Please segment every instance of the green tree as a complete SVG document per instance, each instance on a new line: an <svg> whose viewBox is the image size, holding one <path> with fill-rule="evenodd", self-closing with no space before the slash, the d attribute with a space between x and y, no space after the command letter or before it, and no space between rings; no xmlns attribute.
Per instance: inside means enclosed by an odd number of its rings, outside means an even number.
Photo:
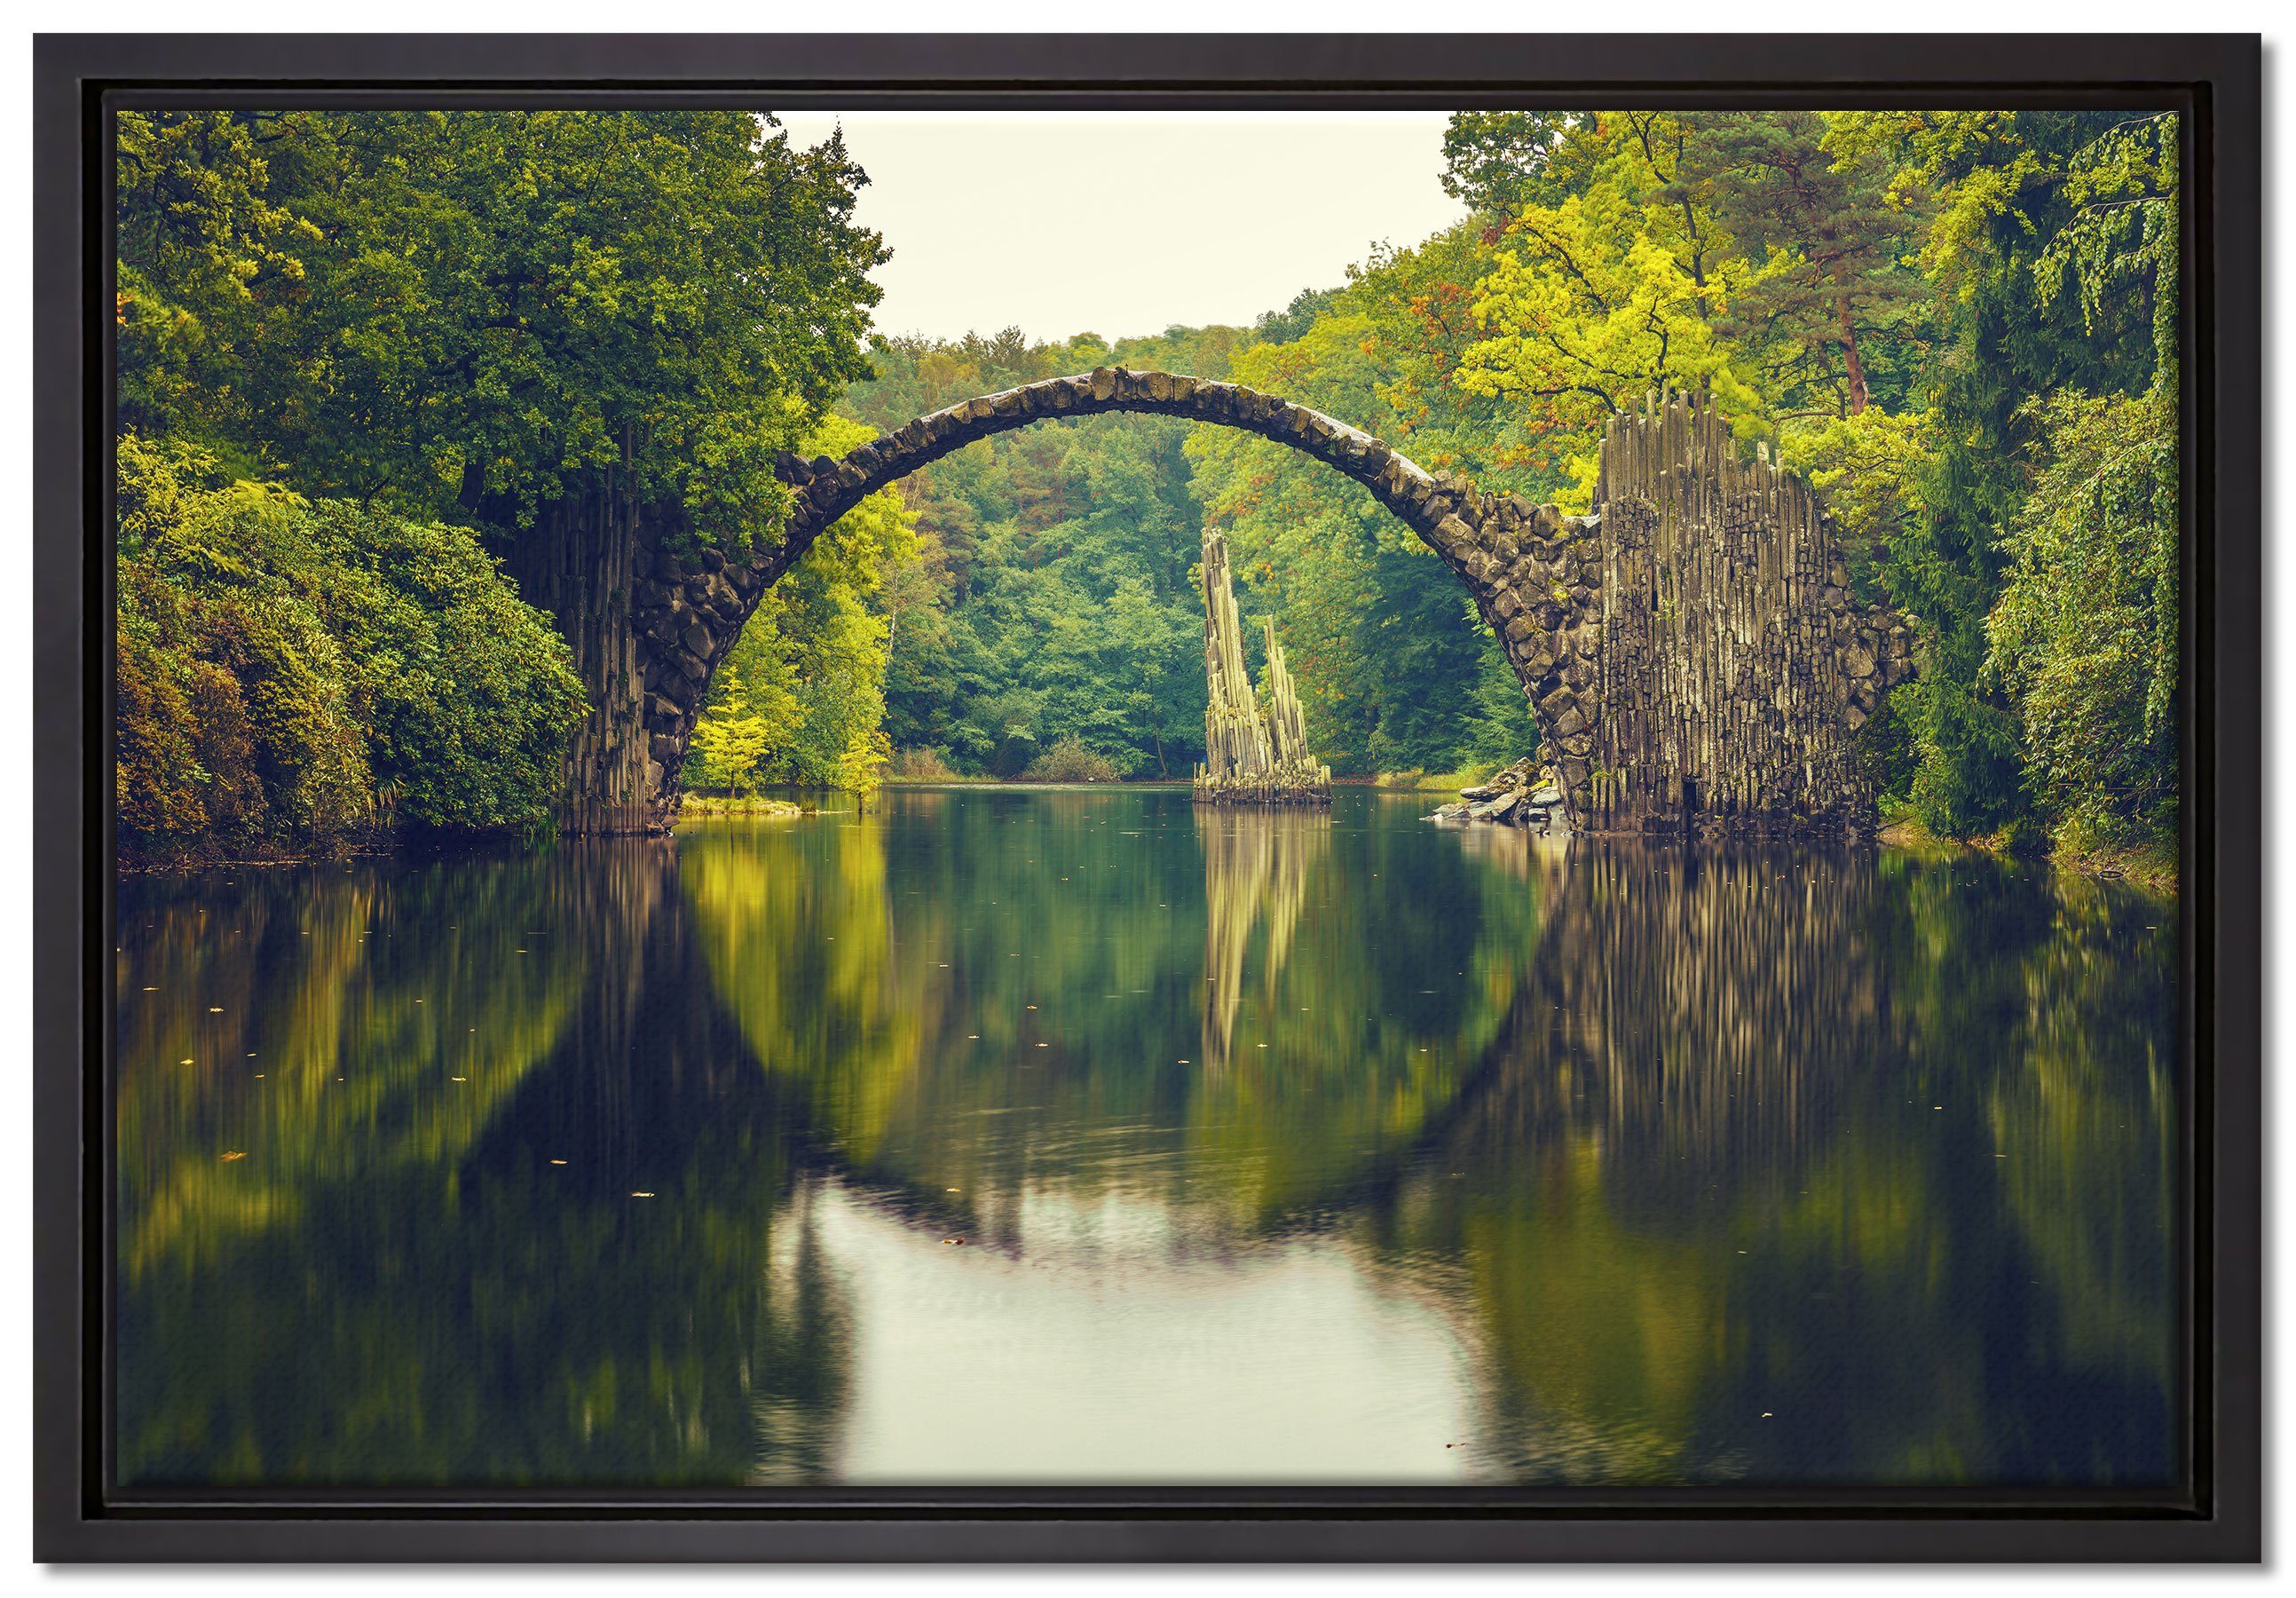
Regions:
<svg viewBox="0 0 2296 1598"><path fill-rule="evenodd" d="M1610 416L1653 389L1707 387L1746 434L1762 431L1769 408L1756 363L1724 333L1722 312L1758 270L1717 218L1709 123L1688 116L1605 112L1575 133L1584 179L1551 188L1552 202L1531 201L1508 218L1493 258L1478 283L1472 311L1481 335L1463 351L1456 380L1470 392L1495 396L1527 413L1570 480L1564 503L1583 510L1592 499L1600 432Z"/></svg>
<svg viewBox="0 0 2296 1598"><path fill-rule="evenodd" d="M736 798L744 781L755 785L760 765L774 750L778 740L777 731L760 714L723 707L698 721L692 738L691 755L699 769L696 774L727 784ZM747 704L735 669L730 665L721 669L728 706Z"/></svg>
<svg viewBox="0 0 2296 1598"><path fill-rule="evenodd" d="M1315 752L1343 774L1403 769L1450 770L1503 747L1511 760L1535 748L1538 737L1519 685L1494 698L1487 687L1514 679L1452 573L1407 529L1353 483L1292 450L1236 431L1205 427L1189 440L1194 492L1229 540L1245 607L1273 614L1285 642ZM1411 250L1376 251L1295 338L1256 345L1234 358L1236 378L1365 426L1429 469L1457 471L1489 486L1554 498L1546 441L1509 401L1453 381L1462 358L1477 335L1471 311L1476 281L1493 259L1473 224L1454 227Z"/></svg>
<svg viewBox="0 0 2296 1598"><path fill-rule="evenodd" d="M2074 298L2087 326L2120 312L2115 298L2132 292L2152 309L2153 370L2142 395L2054 393L2029 404L2037 470L2004 542L2010 563L2001 597L1988 619L1988 662L2021 714L2029 786L2062 838L2078 847L2174 839L2179 810L2179 625L2178 226L2174 120L2163 117L2114 127L2075 156L2064 189L2074 213L2033 268L2045 301Z"/></svg>
<svg viewBox="0 0 2296 1598"><path fill-rule="evenodd" d="M1869 163L1836 161L1824 145L1827 122L1816 111L1742 111L1708 114L1688 160L1710 193L1717 222L1751 268L1717 317L1718 326L1755 360L1762 390L1775 398L1776 412L1856 416L1867 410L1879 387L1901 402L1909 367L1904 349L1907 321L1923 299L1922 284L1899 264L1917 245L1923 208L1892 194L1882 173Z"/></svg>
<svg viewBox="0 0 2296 1598"><path fill-rule="evenodd" d="M880 243L849 220L860 174L835 138L813 150L794 148L771 120L739 111L465 111L123 116L120 232L134 243L124 292L123 386L147 423L224 446L307 493L373 501L416 518L473 524L498 542L529 602L606 635L581 656L603 745L644 739L638 715L606 692L627 614L616 584L641 540L742 551L778 525L787 498L771 472L775 451L801 442L846 383L867 371L862 346ZM577 806L640 797L584 794Z"/></svg>
<svg viewBox="0 0 2296 1598"><path fill-rule="evenodd" d="M2087 299L2062 292L2080 249L2112 250L2110 232L2066 233L2092 205L2114 205L2096 186L2098 169L2136 141L2152 149L2173 148L2174 118L2125 119L2108 112L1854 112L1832 118L1826 142L1839 161L1875 163L1891 194L1927 197L1920 261L1938 330L1922 393L1935 448L1917 474L1907 517L1889 533L1886 581L1894 598L1923 619L1922 674L1891 696L1911 734L1915 762L1907 790L1918 815L1938 832L1963 837L2022 825L2032 816L2019 715L1998 675L1988 673L1988 618L2002 594L2009 556L2003 539L2026 496L2043 411L2030 402L2061 389L2096 395L2142 392L2156 367L2154 273L2140 266L2116 278L2118 292ZM2152 162L2146 187L2158 195L2173 181L2173 163Z"/></svg>
<svg viewBox="0 0 2296 1598"><path fill-rule="evenodd" d="M716 675L695 729L693 749L701 758L693 778L703 783L775 780L836 787L864 794L874 788L890 748L882 729L892 618L882 592L889 575L905 569L917 553L914 523L895 489L872 495L837 522L762 600ZM842 455L874 436L873 429L831 416L808 439L810 450ZM735 766L724 763L737 750L749 752Z"/></svg>
<svg viewBox="0 0 2296 1598"><path fill-rule="evenodd" d="M1130 776L1183 777L1201 753L1204 698L1201 609L1191 573L1201 545L1202 511L1191 491L1185 425L1156 416L1109 416L1046 424L977 442L906 479L901 490L917 523L915 552L889 571L879 602L890 632L884 727L895 746L942 750L962 768L1013 776L1065 738ZM1088 334L1055 344L1032 344L1013 331L949 341L884 340L874 348L880 377L854 390L846 408L884 428L968 396L1108 361L1218 375L1250 335L1235 328L1178 329L1113 346Z"/></svg>

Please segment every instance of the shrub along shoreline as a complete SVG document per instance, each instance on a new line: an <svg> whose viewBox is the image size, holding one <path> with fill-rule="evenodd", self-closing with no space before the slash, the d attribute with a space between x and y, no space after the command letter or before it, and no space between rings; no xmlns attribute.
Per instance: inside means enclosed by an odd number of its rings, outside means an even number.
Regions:
<svg viewBox="0 0 2296 1598"><path fill-rule="evenodd" d="M128 434L119 441L115 788L119 855L127 864L338 855L397 836L496 834L530 840L548 831L567 740L582 713L582 692L551 618L529 605L469 530L402 520L343 500L309 500L275 486L233 478L200 449Z"/></svg>

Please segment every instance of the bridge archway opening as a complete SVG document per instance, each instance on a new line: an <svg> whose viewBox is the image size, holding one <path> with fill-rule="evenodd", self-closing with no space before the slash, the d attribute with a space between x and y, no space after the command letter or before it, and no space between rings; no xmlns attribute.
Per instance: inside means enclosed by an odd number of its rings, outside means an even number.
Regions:
<svg viewBox="0 0 2296 1598"><path fill-rule="evenodd" d="M1237 383L1104 367L973 398L908 423L837 459L783 455L775 465L794 501L780 539L742 564L712 553L692 570L661 548L642 549L630 601L634 653L624 716L645 748L641 803L665 827L676 811L685 751L711 677L765 593L836 520L868 495L974 441L1039 421L1116 411L1160 415L1252 432L1318 459L1361 485L1444 560L1471 595L1529 698L1544 748L1562 776L1565 815L1575 828L1855 832L1870 828L1874 793L1848 743L1891 683L1912 671L1912 639L1903 617L1858 607L1816 497L1761 455L1746 464L1709 397L1673 394L1613 418L1605 432L1595 514L1581 518L1426 470L1374 436L1316 410Z"/></svg>

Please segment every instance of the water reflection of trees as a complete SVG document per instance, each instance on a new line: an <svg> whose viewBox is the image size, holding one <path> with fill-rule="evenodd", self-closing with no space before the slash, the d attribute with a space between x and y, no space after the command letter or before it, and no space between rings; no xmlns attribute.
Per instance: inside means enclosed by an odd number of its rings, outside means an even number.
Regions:
<svg viewBox="0 0 2296 1598"><path fill-rule="evenodd" d="M2131 894L2034 881L1988 862L1752 852L1666 852L1585 842L1522 859L1542 883L1547 926L1527 990L1546 1012L1376 1207L1365 1232L1386 1269L1407 1284L1428 1258L1465 1262L1467 1280L1441 1282L1483 1352L1486 1469L1514 1479L1910 1482L2162 1480L2174 1466L2173 1088L2167 1048L2175 996L2169 910Z"/></svg>
<svg viewBox="0 0 2296 1598"><path fill-rule="evenodd" d="M141 894L123 934L117 1119L120 1154L119 1468L122 1483L730 1482L753 1472L767 1416L775 1455L826 1462L820 1403L776 1413L775 1393L833 1390L836 1303L817 1274L792 1276L793 1297L762 1294L775 1209L788 1192L790 1109L726 1048L726 1022L688 954L669 848L632 844L412 870L279 871L200 892Z"/></svg>
<svg viewBox="0 0 2296 1598"><path fill-rule="evenodd" d="M1443 1307L1474 1351L1483 1469L1496 1478L1578 1480L2039 1480L2152 1478L2173 1454L2174 912L2126 893L2038 883L1984 862L1754 851L1673 853L1480 830L1455 837L1376 828L1335 836L1324 817L1194 815L1135 796L950 794L930 829L863 816L414 869L330 869L127 894L119 961L120 1462L126 1481L741 1481L833 1475L852 1328L807 1215L824 1171L915 1224L1016 1251L1046 1246L1023 1222L1047 1194L1084 1211L1113 1196L1170 1215L1169 1255L1274 1248L1305 1227L1344 1237L1388 1286Z"/></svg>

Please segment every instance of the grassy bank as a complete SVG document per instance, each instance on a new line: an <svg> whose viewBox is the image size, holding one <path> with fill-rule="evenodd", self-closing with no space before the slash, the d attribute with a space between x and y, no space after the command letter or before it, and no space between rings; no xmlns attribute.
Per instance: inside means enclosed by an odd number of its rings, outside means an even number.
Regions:
<svg viewBox="0 0 2296 1598"><path fill-rule="evenodd" d="M883 780L885 787L931 788L953 786L972 786L988 787L1070 787L1085 786L1172 788L1190 787L1189 778L1115 778L1033 777L1024 774L1009 777L967 774L951 774L941 776L887 776Z"/></svg>
<svg viewBox="0 0 2296 1598"><path fill-rule="evenodd" d="M1401 792L1444 793L1456 795L1459 789L1484 782L1497 768L1494 766L1477 766L1447 772L1431 772L1414 770L1382 772L1368 777L1334 777L1334 786L1359 786Z"/></svg>
<svg viewBox="0 0 2296 1598"><path fill-rule="evenodd" d="M740 816L781 818L794 818L805 813L807 808L789 801L757 795L736 797L687 793L683 797L678 813L681 819Z"/></svg>
<svg viewBox="0 0 2296 1598"><path fill-rule="evenodd" d="M2104 879L2125 880L2154 893L2171 896L2178 891L2179 871L2178 848L2175 843L2156 840L2119 846L2080 846L2060 840L2046 852L2046 861L2056 869ZM1877 841L1887 846L1921 853L1946 853L1970 851L2011 859L2020 854L2003 836L1958 840L1942 838L1916 820L1907 818L1893 821L1880 831Z"/></svg>

